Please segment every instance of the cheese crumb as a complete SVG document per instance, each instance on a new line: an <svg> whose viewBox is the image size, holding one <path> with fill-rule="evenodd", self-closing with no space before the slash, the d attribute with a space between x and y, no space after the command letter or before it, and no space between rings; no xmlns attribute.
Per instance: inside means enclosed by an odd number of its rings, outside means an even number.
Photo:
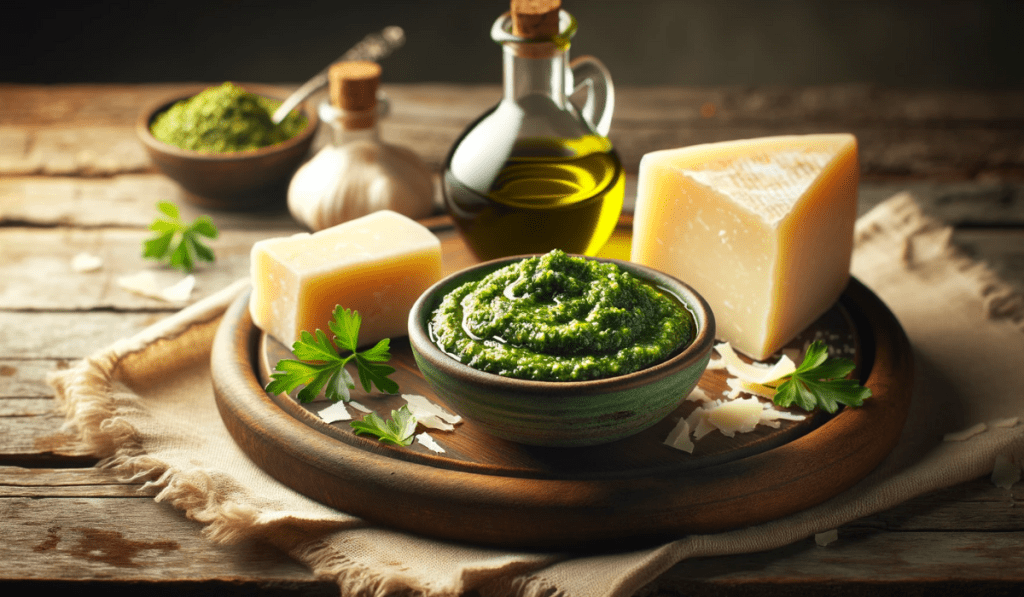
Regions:
<svg viewBox="0 0 1024 597"><path fill-rule="evenodd" d="M415 436L416 440L422 445L431 450L438 453L444 453L445 451L427 432L421 432Z"/></svg>
<svg viewBox="0 0 1024 597"><path fill-rule="evenodd" d="M197 281L193 275L189 275L173 285L162 288L157 282L155 274L149 270L145 270L132 275L118 277L116 281L121 288L140 295L168 302L186 302L190 297Z"/></svg>
<svg viewBox="0 0 1024 597"><path fill-rule="evenodd" d="M947 433L943 436L943 441L963 441L980 434L986 431L987 427L985 423L979 423L971 427L960 431Z"/></svg>
<svg viewBox="0 0 1024 597"><path fill-rule="evenodd" d="M340 401L319 411L318 414L322 420L329 424L334 422L351 420L353 418L347 409L345 403Z"/></svg>
<svg viewBox="0 0 1024 597"><path fill-rule="evenodd" d="M1021 468L1010 459L1001 454L996 456L993 471L991 477L993 484L1001 488L1009 489L1021 479Z"/></svg>
<svg viewBox="0 0 1024 597"><path fill-rule="evenodd" d="M85 252L81 252L74 256L71 263L72 270L79 273L85 273L97 271L102 268L103 264L102 258Z"/></svg>
<svg viewBox="0 0 1024 597"><path fill-rule="evenodd" d="M838 539L838 531L835 529L815 534L814 538L817 545L823 547L832 543Z"/></svg>

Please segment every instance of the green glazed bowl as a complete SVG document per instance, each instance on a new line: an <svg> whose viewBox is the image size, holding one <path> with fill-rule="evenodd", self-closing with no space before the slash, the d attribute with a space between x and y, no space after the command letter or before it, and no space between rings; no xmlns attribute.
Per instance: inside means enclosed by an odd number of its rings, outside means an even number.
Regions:
<svg viewBox="0 0 1024 597"><path fill-rule="evenodd" d="M647 267L625 261L604 259L676 296L693 314L697 329L694 341L669 359L642 370L616 377L578 382L552 382L521 380L480 371L463 364L440 350L429 338L428 321L444 295L465 282L480 279L497 269L528 256L518 256L486 262L448 276L424 292L412 307L409 318L409 339L417 365L439 399L460 415L494 436L529 445L566 447L595 445L614 441L640 432L660 421L675 409L695 387L709 361L715 337L714 317L708 303L688 285L670 276Z"/></svg>

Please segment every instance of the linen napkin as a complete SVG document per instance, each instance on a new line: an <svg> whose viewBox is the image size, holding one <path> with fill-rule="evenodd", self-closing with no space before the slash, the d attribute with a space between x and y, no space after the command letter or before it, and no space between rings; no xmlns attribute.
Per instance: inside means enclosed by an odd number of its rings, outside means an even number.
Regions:
<svg viewBox="0 0 1024 597"><path fill-rule="evenodd" d="M68 424L103 460L100 465L161 488L155 500L169 502L189 517L205 524L204 533L215 542L255 539L270 542L310 568L317 577L336 580L342 595L418 594L443 597L474 589L483 597L553 595L582 597L630 595L685 558L754 552L780 547L891 507L912 497L990 473L998 456L1020 469L1024 452L1024 300L985 268L961 255L949 244L951 230L923 214L911 196L902 193L885 202L858 220L852 271L894 311L914 345L916 366L914 397L905 430L895 450L876 470L851 489L821 505L770 523L718 534L687 536L655 548L603 555L519 552L476 547L419 537L382 528L320 504L286 488L253 464L234 444L217 413L210 380L209 354L213 336L224 310L248 283L242 280L139 333L48 377Z"/></svg>

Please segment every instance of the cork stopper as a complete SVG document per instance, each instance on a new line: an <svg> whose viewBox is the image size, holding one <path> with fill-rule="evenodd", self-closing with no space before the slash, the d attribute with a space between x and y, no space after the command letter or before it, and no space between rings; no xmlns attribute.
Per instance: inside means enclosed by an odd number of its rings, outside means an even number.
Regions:
<svg viewBox="0 0 1024 597"><path fill-rule="evenodd" d="M555 37L559 32L559 11L561 4L561 0L511 0L512 32L515 36L527 39L545 39Z"/></svg>
<svg viewBox="0 0 1024 597"><path fill-rule="evenodd" d="M360 129L372 127L376 121L377 90L382 71L378 63L367 61L344 61L331 64L328 74L330 103L343 112L342 123L347 129Z"/></svg>

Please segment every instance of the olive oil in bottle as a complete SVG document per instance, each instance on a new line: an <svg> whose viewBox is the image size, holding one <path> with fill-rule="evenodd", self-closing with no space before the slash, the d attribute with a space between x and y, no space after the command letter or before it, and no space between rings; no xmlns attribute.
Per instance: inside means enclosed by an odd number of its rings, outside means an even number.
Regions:
<svg viewBox="0 0 1024 597"><path fill-rule="evenodd" d="M607 241L614 229L622 208L625 177L617 155L606 138L591 135L575 140L552 139L519 141L484 193L458 180L449 167L445 170L444 191L447 207L468 245L478 258L484 260L507 255L542 253L558 248L571 253L594 255Z"/></svg>
<svg viewBox="0 0 1024 597"><path fill-rule="evenodd" d="M545 253L556 248L572 253L593 255L608 241L621 212L624 193L624 173L619 159L607 137L614 101L612 82L604 66L594 57L582 57L568 63L569 42L576 29L576 21L554 0L547 0L542 10L529 3L521 7L513 0L512 11L498 18L491 30L492 37L503 49L504 95L498 104L471 124L455 143L446 159L443 178L444 203L470 249L482 260L520 254ZM581 112L566 96L566 82L586 90L587 100Z"/></svg>

